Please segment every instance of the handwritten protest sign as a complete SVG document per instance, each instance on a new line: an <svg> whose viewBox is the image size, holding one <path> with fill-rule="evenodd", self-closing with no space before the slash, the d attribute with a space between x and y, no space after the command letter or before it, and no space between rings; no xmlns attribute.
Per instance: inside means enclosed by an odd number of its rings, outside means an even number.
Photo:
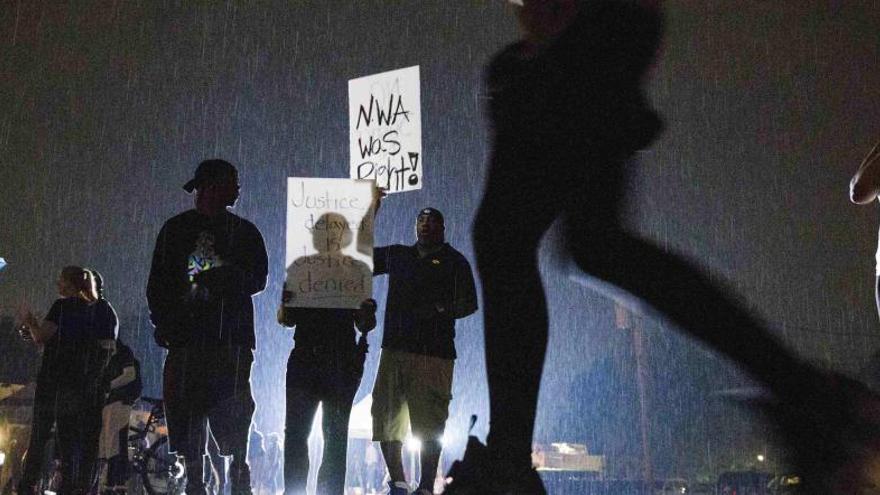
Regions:
<svg viewBox="0 0 880 495"><path fill-rule="evenodd" d="M419 66L405 68L349 80L350 164L350 177L354 179L374 179L378 187L393 193L420 189L422 185L422 161L420 83Z"/></svg>
<svg viewBox="0 0 880 495"><path fill-rule="evenodd" d="M348 179L288 178L286 252L287 275L285 280L283 296L285 306L313 308L357 308L363 300L372 297L373 211L371 207L374 186L372 181L357 181Z"/></svg>

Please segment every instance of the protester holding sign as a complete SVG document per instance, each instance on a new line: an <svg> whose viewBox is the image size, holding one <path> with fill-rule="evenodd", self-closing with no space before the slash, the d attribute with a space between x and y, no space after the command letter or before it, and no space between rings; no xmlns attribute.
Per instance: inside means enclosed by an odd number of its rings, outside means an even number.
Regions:
<svg viewBox="0 0 880 495"><path fill-rule="evenodd" d="M374 275L389 275L389 285L384 322L383 350L373 391L373 439L380 442L391 479L390 495L409 495L402 463L402 443L409 429L421 442L420 458L422 475L417 494L431 494L441 451L440 439L444 431L452 389L453 367L456 356L454 341L456 320L474 313L477 309L474 278L468 261L444 240L444 216L435 208L425 208L419 212L416 221L417 242L413 245L393 245L376 248L374 252Z"/></svg>
<svg viewBox="0 0 880 495"><path fill-rule="evenodd" d="M305 495L309 471L308 439L317 409L322 406L322 428L324 436L324 451L318 472L317 493L323 495L340 495L344 492L349 419L355 394L361 381L367 349L367 333L375 327L376 302L372 299L372 211L373 184L368 181L316 178L288 178L286 277L277 319L282 325L295 328L295 345L288 362L287 375L284 462L285 493L295 495Z"/></svg>
<svg viewBox="0 0 880 495"><path fill-rule="evenodd" d="M284 450L284 468L285 494L305 495L309 471L308 439L318 406L322 405L322 427L324 438L324 451L318 475L317 493L324 495L340 495L344 493L349 420L355 394L360 384L367 350L367 333L376 327L376 302L371 299L365 300L358 309L332 308L294 308L283 305L290 302L290 291L284 291L282 305L278 313L278 320L282 325L295 328L295 346L290 355L287 369L286 408ZM355 335L359 332L361 337L356 340Z"/></svg>

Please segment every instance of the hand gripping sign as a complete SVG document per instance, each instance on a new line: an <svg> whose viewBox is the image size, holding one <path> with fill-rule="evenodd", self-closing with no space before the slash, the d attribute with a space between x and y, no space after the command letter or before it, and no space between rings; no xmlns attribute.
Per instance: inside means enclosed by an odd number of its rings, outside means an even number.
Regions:
<svg viewBox="0 0 880 495"><path fill-rule="evenodd" d="M349 80L350 166L350 177L354 179L374 179L377 187L391 193L421 189L422 185L422 153L419 66L414 66Z"/></svg>

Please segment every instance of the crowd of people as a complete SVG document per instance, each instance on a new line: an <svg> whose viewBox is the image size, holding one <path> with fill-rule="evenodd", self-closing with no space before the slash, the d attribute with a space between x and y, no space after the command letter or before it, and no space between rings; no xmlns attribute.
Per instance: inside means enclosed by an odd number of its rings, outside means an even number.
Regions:
<svg viewBox="0 0 880 495"><path fill-rule="evenodd" d="M277 320L282 326L295 328L295 345L288 363L284 449L269 449L251 425L255 406L251 391L251 370L255 345L253 297L265 288L269 264L262 236L253 224L229 211L239 197L238 170L226 160L214 159L202 162L184 189L194 194L196 207L166 221L158 236L146 291L156 344L166 349L163 376L163 398L170 446L184 464L187 494L219 493L228 478L228 494L252 494L251 468L264 472L269 453L283 452L284 493L305 495L310 467L308 440L317 406L322 405L324 447L316 491L322 494L345 493L349 417L364 368L368 333L376 327L376 301L366 298L357 309L288 307L290 292L284 290ZM60 493L125 492L128 471L127 447L130 407L141 391L139 365L131 350L117 338L117 314L102 295L100 276L93 270L73 266L64 268L57 283L60 297L41 321L27 307L20 310L21 333L43 348L27 459L18 493L35 493L53 424L62 468ZM402 443L410 431L424 439L420 472L435 474L441 451L440 441L451 400L455 321L477 310L474 278L467 260L444 240L444 218L440 211L428 207L418 213L415 224L417 241L410 245L397 244L374 249L375 275L388 275L390 279L380 371L374 391L374 439L379 442L389 468L391 493L410 493L403 469ZM433 493L434 475L423 476L416 493ZM260 480L265 490L274 493L273 484Z"/></svg>
<svg viewBox="0 0 880 495"><path fill-rule="evenodd" d="M735 362L765 387L771 398L758 406L781 432L781 438L809 493L855 493L866 486L880 486L866 469L880 445L880 400L858 382L811 367L783 346L730 290L688 261L624 230L620 212L625 199L626 161L657 138L664 124L642 94L642 82L662 42L663 21L659 0L523 0L516 9L525 38L503 49L490 63L487 76L493 137L487 184L472 230L481 281L491 424L486 446L472 438L462 460L453 466L445 493L456 495L544 495L544 485L531 464L532 432L548 334L548 315L537 262L539 240L558 216L564 220L568 253L584 274L620 289L614 296L635 301ZM209 443L231 459L227 472L232 495L252 493L251 468L246 460L254 404L250 386L255 344L253 297L267 287L268 262L264 239L254 224L230 212L240 194L237 168L225 160L204 160L183 188L195 196L195 207L167 220L158 235L146 291L156 343L166 349L163 389L171 446L185 462L188 495L208 492L203 460ZM390 495L432 495L450 401L455 357L455 321L477 312L474 277L467 259L445 241L444 216L437 208L424 208L415 216L416 242L375 248L373 275L389 277L379 370L373 389L373 435L386 462ZM99 453L118 454L119 436L98 437L101 423L121 426L119 403L129 403L133 359L116 338L116 315L97 291L94 271L67 266L57 282L60 297L41 321L29 311L21 312L22 331L46 349L38 377L31 442L20 493L33 493L40 453L53 422L59 441L65 494L89 491ZM376 327L376 302L368 298L357 308L293 308L285 290L276 320L296 331L287 369L283 473L285 494L304 495L310 467L307 440L318 405L323 404L324 453L316 484L319 495L338 495L344 492L349 415L363 372L368 333ZM880 187L874 150L853 179L853 202L873 202ZM401 459L403 441L409 431L421 439L421 480L407 480ZM104 485L120 488L118 473L109 462Z"/></svg>

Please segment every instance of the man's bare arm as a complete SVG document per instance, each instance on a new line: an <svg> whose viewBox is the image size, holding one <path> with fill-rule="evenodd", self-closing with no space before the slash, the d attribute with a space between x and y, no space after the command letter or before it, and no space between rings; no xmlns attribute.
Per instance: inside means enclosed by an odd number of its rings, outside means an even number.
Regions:
<svg viewBox="0 0 880 495"><path fill-rule="evenodd" d="M864 158L861 163L858 170L851 180L850 185L850 197L851 201L857 204L867 204L875 200L880 192L880 142L878 142Z"/></svg>

